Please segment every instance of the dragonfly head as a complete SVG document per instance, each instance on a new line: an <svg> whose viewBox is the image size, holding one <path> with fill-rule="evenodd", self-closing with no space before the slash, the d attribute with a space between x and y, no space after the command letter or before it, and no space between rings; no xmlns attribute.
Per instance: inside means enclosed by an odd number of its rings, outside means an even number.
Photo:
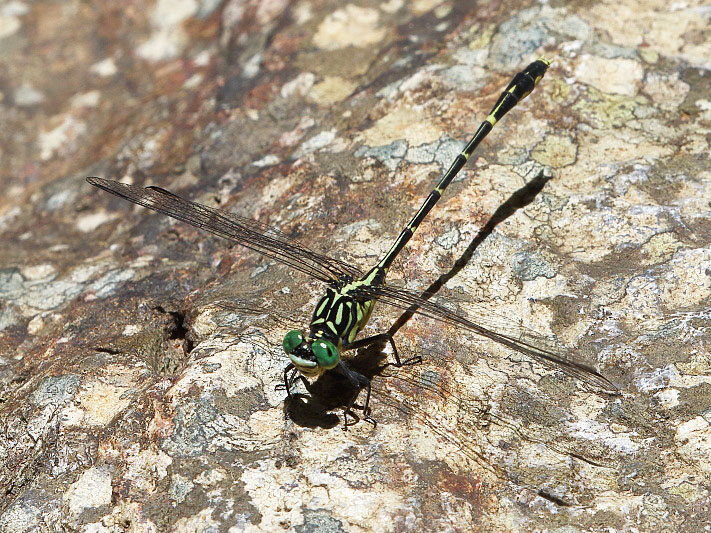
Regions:
<svg viewBox="0 0 711 533"><path fill-rule="evenodd" d="M283 343L283 347L295 368L304 376L313 378L318 376L326 370L332 369L338 365L340 358L339 351L333 343L325 339L315 339L309 342L299 330L292 330L286 334Z"/></svg>

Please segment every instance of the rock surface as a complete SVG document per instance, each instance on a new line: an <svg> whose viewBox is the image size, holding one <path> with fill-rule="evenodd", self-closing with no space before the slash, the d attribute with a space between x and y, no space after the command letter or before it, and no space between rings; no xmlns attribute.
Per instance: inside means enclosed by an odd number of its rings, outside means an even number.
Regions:
<svg viewBox="0 0 711 533"><path fill-rule="evenodd" d="M0 531L129 531L702 531L711 520L711 323L710 12L702 2L656 2L520 4L430 0L344 3L273 0L161 0L135 3L15 1L0 6L0 359ZM397 336L400 351L424 357L423 364L394 369L376 354L358 354L350 363L373 376L372 425L362 420L343 432L341 411L327 382L289 403L276 388L286 362L279 346L286 330L306 325L322 286L256 254L93 189L83 180L89 174L161 186L190 198L272 224L316 250L368 267L385 251L516 71L543 53L554 62L537 90L497 126L396 263L391 278L418 290L450 268L494 211L545 166L553 176L533 201L500 224L443 293L464 311L477 300L497 313L558 338L620 387L622 395L609 395L455 327L414 318ZM398 312L380 305L368 331L383 331Z"/></svg>

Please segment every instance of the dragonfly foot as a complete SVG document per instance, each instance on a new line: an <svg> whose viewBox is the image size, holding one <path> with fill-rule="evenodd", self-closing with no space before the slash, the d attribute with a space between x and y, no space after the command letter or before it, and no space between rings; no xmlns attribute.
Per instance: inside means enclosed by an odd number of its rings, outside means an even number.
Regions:
<svg viewBox="0 0 711 533"><path fill-rule="evenodd" d="M373 425L373 428L377 427L377 421L368 414L364 414L363 420Z"/></svg>
<svg viewBox="0 0 711 533"><path fill-rule="evenodd" d="M285 369L283 375L283 382L276 385L274 389L276 391L280 391L285 390L289 399L293 398L290 390L297 378L301 379L308 388L308 383L304 377L299 375L295 368L293 364L290 363ZM291 371L291 376L288 375Z"/></svg>
<svg viewBox="0 0 711 533"><path fill-rule="evenodd" d="M343 431L348 431L349 426L354 425L358 423L360 419L350 408L344 409L344 420ZM349 415L354 419L350 424L348 420Z"/></svg>
<svg viewBox="0 0 711 533"><path fill-rule="evenodd" d="M361 419L350 407L344 410L344 422L343 431L348 431L349 426L356 425ZM367 422L373 425L373 429L377 426L377 421L372 417L370 416L369 411L364 413L362 417L363 421ZM352 421L350 423L348 417L352 417Z"/></svg>
<svg viewBox="0 0 711 533"><path fill-rule="evenodd" d="M421 356L416 356L403 361L400 366L409 366L417 364L422 364L423 360Z"/></svg>

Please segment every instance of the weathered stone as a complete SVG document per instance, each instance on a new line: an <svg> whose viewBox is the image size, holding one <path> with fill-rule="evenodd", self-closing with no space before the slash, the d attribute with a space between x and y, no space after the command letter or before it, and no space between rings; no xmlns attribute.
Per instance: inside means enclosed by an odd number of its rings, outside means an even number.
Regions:
<svg viewBox="0 0 711 533"><path fill-rule="evenodd" d="M598 531L703 531L711 521L711 352L711 196L708 10L697 0L661 10L658 3L541 3L529 6L434 0L335 3L243 0L157 0L151 3L9 1L0 6L0 451L0 531ZM251 252L93 189L83 179L93 175L168 188L183 196L270 224L310 247L366 269L385 251L483 118L513 73L542 54L554 61L538 88L496 126L392 267L392 284L423 289L476 243L472 259L439 295L471 320L512 335L526 342L526 327L558 340L621 387L620 397L589 390L582 382L454 326L416 317L395 336L402 356L422 355L423 363L396 368L385 366L392 356L368 352L347 355L347 364L372 378L374 426L362 420L342 432L342 408L351 393L339 378L327 375L289 402L278 389L286 362L280 345L286 330L306 327L322 285ZM505 217L481 243L476 232L539 172L552 166L553 177L529 203ZM386 330L399 312L378 304L369 333Z"/></svg>

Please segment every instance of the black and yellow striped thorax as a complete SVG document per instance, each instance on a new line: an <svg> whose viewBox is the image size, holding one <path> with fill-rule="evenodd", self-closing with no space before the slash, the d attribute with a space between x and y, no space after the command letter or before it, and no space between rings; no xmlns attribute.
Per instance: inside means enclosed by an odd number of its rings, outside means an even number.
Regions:
<svg viewBox="0 0 711 533"><path fill-rule="evenodd" d="M382 283L384 272L378 277L379 270L375 268L358 281L351 278L342 278L339 284L328 288L316 306L310 325L310 339L325 338L331 340L340 351L343 344L349 344L353 342L360 331L364 328L371 316L375 302L375 300L358 298L358 288L375 283Z"/></svg>

